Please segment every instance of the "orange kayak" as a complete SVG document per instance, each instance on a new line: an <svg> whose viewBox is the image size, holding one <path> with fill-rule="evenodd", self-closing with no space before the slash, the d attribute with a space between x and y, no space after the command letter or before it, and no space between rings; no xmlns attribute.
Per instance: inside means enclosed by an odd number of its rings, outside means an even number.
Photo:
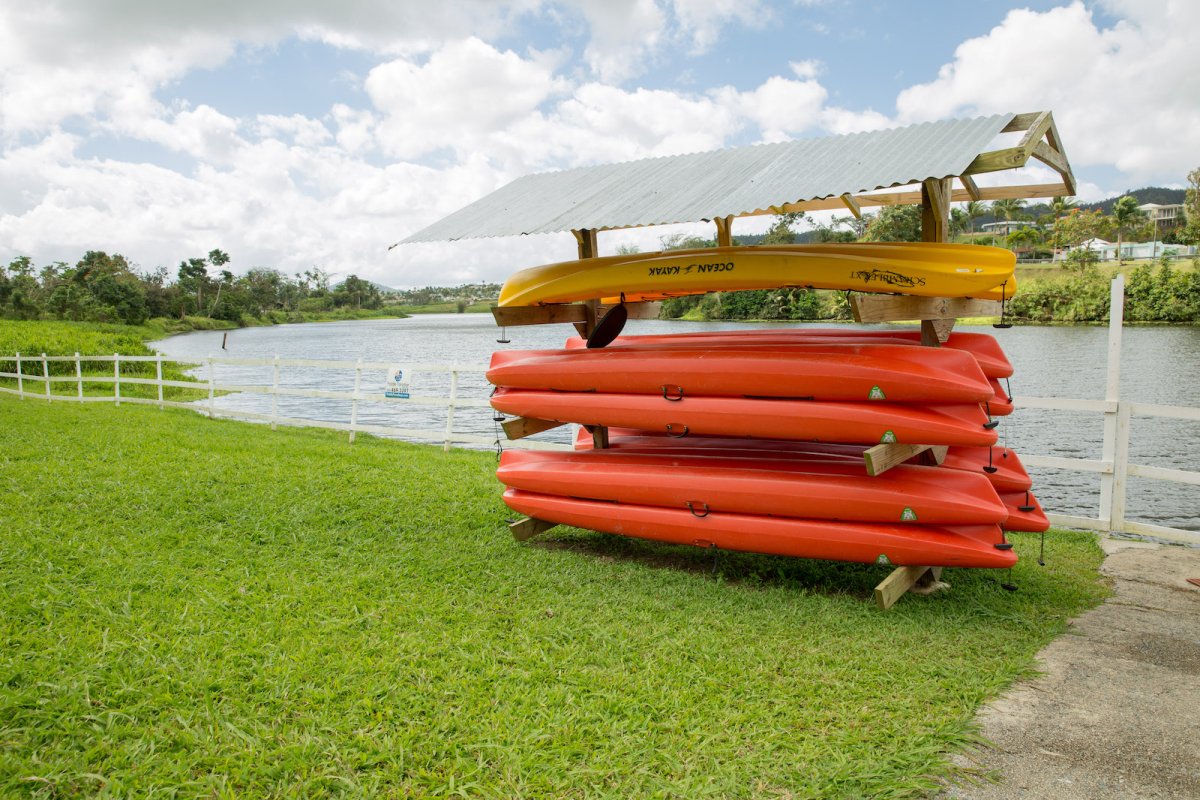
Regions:
<svg viewBox="0 0 1200 800"><path fill-rule="evenodd" d="M517 513L549 522L631 537L693 546L806 558L869 563L955 567L1007 568L1016 564L1016 555L1005 542L1000 526L935 526L797 519L711 511L703 517L685 509L642 506L540 494L510 488L505 491L503 501Z"/></svg>
<svg viewBox="0 0 1200 800"><path fill-rule="evenodd" d="M838 341L844 343L886 343L920 345L920 330L898 329L874 330L798 327L794 329L747 329L728 331L706 331L685 333L619 336L609 347L638 345L702 346L709 347L746 344L750 342L773 345ZM985 375L990 378L1005 378L1013 375L1013 368L995 338L987 334L963 332L952 332L942 347L957 350L964 350L974 355ZM585 340L571 336L565 346L572 349L585 347Z"/></svg>
<svg viewBox="0 0 1200 800"><path fill-rule="evenodd" d="M839 459L774 458L768 452L755 457L727 457L714 451L660 455L608 450L557 452L509 450L502 454L497 476L508 487L544 494L575 497L626 504L690 509L699 515L712 511L831 520L933 524L982 525L1003 523L1009 513L983 474L946 471L919 465L899 465L878 477L870 478L862 462Z"/></svg>
<svg viewBox="0 0 1200 800"><path fill-rule="evenodd" d="M884 401L910 403L975 403L992 400L995 394L973 356L961 351L886 344L835 344L761 345L749 342L744 345L702 348L643 345L608 348L494 352L487 380L502 387L564 391L663 395L671 399L700 396L804 398L825 401Z"/></svg>
<svg viewBox="0 0 1200 800"><path fill-rule="evenodd" d="M609 450L626 450L652 454L711 451L722 456L751 458L758 457L845 460L861 463L866 448L862 445L705 436L690 436L678 440L661 433L620 428L609 428ZM1032 485L1032 481L1014 451L999 447L950 447L940 468L985 475L997 492L1026 492ZM593 449L591 434L581 428L577 433L574 446L576 450ZM996 471L987 473L984 468L989 466L988 449L992 451L990 466Z"/></svg>
<svg viewBox="0 0 1200 800"><path fill-rule="evenodd" d="M500 388L491 398L493 408L505 414L560 422L661 431L679 437L695 434L838 442L859 444L900 443L987 446L996 443L996 431L987 427L988 419L979 404L913 406L889 403L836 403L804 400L714 397L686 397L676 403L656 395L608 394Z"/></svg>
<svg viewBox="0 0 1200 800"><path fill-rule="evenodd" d="M1037 498L1029 491L1001 493L1000 498L1007 508L1008 517L1003 526L1005 530L1017 531L1040 532L1048 529L1050 524Z"/></svg>
<svg viewBox="0 0 1200 800"><path fill-rule="evenodd" d="M1012 414L1014 407L1012 397L1008 395L1004 387L994 378L990 378L989 381L993 394L987 401L987 411L994 416L1006 416Z"/></svg>

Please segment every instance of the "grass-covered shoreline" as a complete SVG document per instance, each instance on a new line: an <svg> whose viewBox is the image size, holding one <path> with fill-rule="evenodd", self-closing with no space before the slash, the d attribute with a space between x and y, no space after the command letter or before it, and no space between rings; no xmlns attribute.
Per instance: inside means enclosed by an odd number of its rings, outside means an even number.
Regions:
<svg viewBox="0 0 1200 800"><path fill-rule="evenodd" d="M909 597L884 615L868 599L885 568L698 551L565 529L523 546L510 539L490 453L453 451L314 430L279 430L155 408L41 402L0 395L0 490L6 504L0 551L0 795L47 797L181 795L231 796L712 797L917 797L949 770L947 753L975 739L970 720L977 707L1031 667L1033 654L1075 615L1103 599L1099 550L1090 534L1052 533L1046 569L1036 565L1037 536L1014 535L1022 560L1010 576L984 571L947 571L953 590L929 598ZM1016 593L1000 589L1001 578L1020 585Z"/></svg>

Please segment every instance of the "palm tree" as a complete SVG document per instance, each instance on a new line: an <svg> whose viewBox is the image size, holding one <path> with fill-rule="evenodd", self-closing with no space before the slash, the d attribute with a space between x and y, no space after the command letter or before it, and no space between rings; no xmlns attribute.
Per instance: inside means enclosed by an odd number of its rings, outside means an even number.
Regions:
<svg viewBox="0 0 1200 800"><path fill-rule="evenodd" d="M968 201L965 206L965 212L970 232L974 234L974 221L979 218L988 214L991 210L988 204L982 201Z"/></svg>
<svg viewBox="0 0 1200 800"><path fill-rule="evenodd" d="M1057 196L1052 199L1050 206L1054 216L1054 238L1053 242L1054 256L1056 259L1060 245L1059 236L1059 222L1060 218L1069 214L1072 210L1076 208L1077 203L1068 197L1062 196Z"/></svg>
<svg viewBox="0 0 1200 800"><path fill-rule="evenodd" d="M994 215L998 218L1010 222L1020 217L1022 208L1025 204L1025 201L1021 199L1001 199L993 202L991 208Z"/></svg>
<svg viewBox="0 0 1200 800"><path fill-rule="evenodd" d="M1122 251L1123 235L1126 229L1134 222L1145 217L1145 213L1138 206L1136 198L1127 195L1120 198L1114 203L1112 215L1117 231L1117 243L1118 265L1123 264L1124 260Z"/></svg>

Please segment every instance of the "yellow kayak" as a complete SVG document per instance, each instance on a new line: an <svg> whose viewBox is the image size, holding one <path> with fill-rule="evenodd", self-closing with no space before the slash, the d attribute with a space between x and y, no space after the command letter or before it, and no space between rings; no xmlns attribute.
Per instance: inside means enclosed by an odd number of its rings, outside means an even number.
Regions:
<svg viewBox="0 0 1200 800"><path fill-rule="evenodd" d="M843 243L833 244L738 246L617 255L545 265L521 270L506 280L499 297L499 306L522 306L621 297L631 302L708 292L798 287L939 297L1011 298L1015 291L1015 254L1005 249L982 246L934 243Z"/></svg>

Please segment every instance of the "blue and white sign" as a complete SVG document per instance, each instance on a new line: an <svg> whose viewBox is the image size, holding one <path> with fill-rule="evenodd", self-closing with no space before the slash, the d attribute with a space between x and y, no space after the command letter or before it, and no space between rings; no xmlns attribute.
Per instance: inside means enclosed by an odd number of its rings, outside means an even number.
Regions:
<svg viewBox="0 0 1200 800"><path fill-rule="evenodd" d="M385 397L389 398L410 399L410 370L406 367L402 365L392 367L388 373L385 389Z"/></svg>

